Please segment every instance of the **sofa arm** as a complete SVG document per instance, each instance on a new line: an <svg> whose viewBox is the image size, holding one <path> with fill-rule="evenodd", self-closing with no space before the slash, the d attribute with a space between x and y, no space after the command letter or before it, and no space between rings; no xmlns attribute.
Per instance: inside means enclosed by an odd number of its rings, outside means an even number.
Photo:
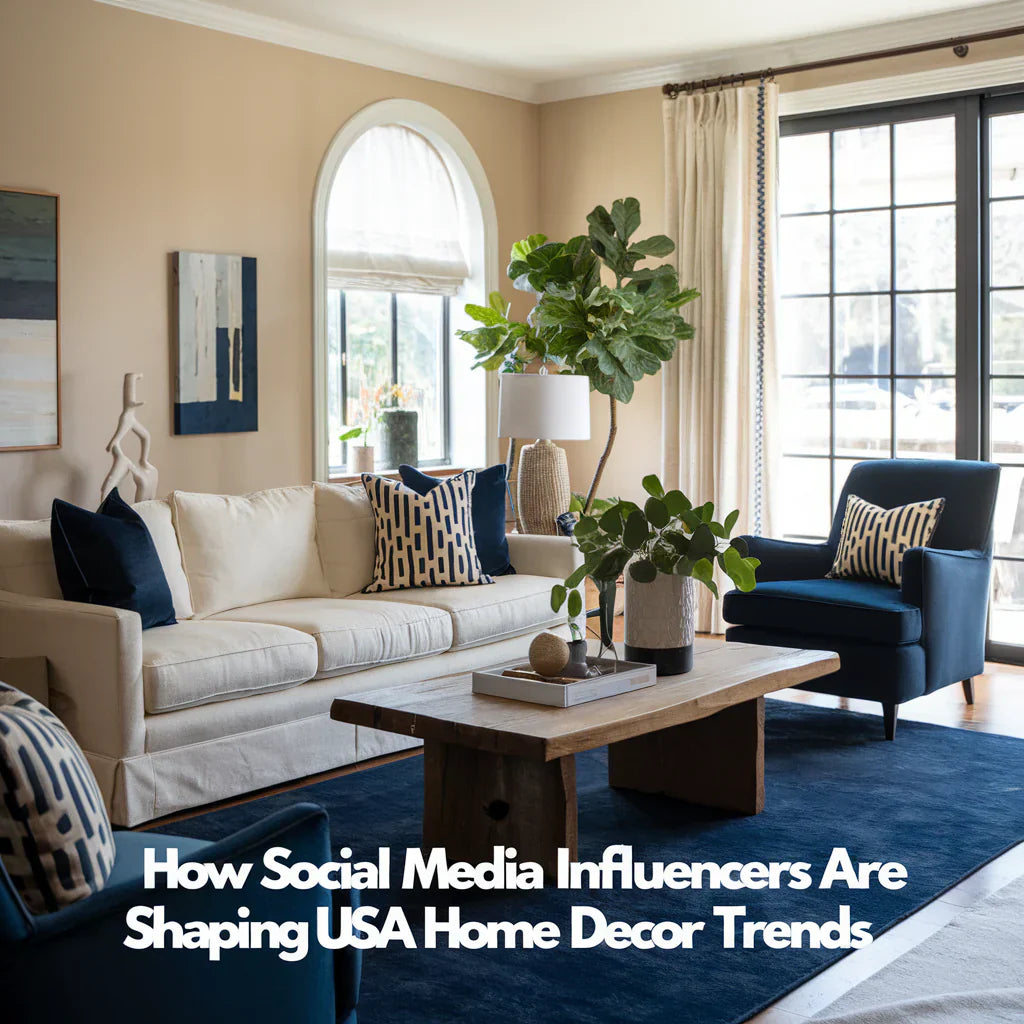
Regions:
<svg viewBox="0 0 1024 1024"><path fill-rule="evenodd" d="M950 550L916 547L905 551L902 566L902 593L904 600L921 608L922 626L922 642L926 651L926 687L928 691L971 677L984 671L984 657L992 558L988 553L976 550Z"/></svg>
<svg viewBox="0 0 1024 1024"><path fill-rule="evenodd" d="M141 619L136 612L97 605L28 596L0 591L0 657L47 657L49 669L50 705L85 751L117 760L144 752L144 715L142 691L142 660Z"/></svg>
<svg viewBox="0 0 1024 1024"><path fill-rule="evenodd" d="M518 573L551 577L564 581L583 561L582 554L571 537L549 535L509 534L507 537L511 562Z"/></svg>
<svg viewBox="0 0 1024 1024"><path fill-rule="evenodd" d="M756 573L758 582L824 578L831 568L836 554L827 543L814 544L750 536L743 536L749 548L749 555L758 558L761 564Z"/></svg>

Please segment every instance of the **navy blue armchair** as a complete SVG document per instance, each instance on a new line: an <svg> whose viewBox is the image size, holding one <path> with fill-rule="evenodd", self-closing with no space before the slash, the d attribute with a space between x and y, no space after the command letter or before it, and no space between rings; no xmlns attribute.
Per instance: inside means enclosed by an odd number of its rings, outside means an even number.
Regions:
<svg viewBox="0 0 1024 1024"><path fill-rule="evenodd" d="M104 890L55 913L37 916L28 911L0 864L0 1000L4 1020L54 1024L77 1020L156 1024L225 1024L229 1022L301 1022L307 1024L355 1024L360 978L360 953L356 950L326 951L315 939L316 909L331 904L330 893L322 888L271 890L261 886L263 853L278 845L293 850L293 861L325 862L330 859L326 812L314 805L302 802L217 843L150 833L117 832L115 866ZM238 921L238 907L249 907L249 921L310 921L310 948L305 960L281 961L276 950L225 950L220 961L210 962L206 950L130 949L122 944L129 933L125 915L134 905L164 906L167 921ZM178 849L179 860L255 864L244 888L143 889L143 849Z"/></svg>
<svg viewBox="0 0 1024 1024"><path fill-rule="evenodd" d="M899 704L959 681L968 702L973 704L973 676L983 671L989 585L992 562L992 529L1000 467L985 462L929 460L873 460L855 464L842 491L828 541L820 545L747 537L751 555L761 559L757 588L749 593L729 592L722 602L728 641L837 651L842 668L802 687L818 692L879 701L883 704L886 738L894 739ZM850 493L885 508L942 496L947 502L930 547L909 549L904 557L901 587L869 580L825 578L837 551L846 501Z"/></svg>

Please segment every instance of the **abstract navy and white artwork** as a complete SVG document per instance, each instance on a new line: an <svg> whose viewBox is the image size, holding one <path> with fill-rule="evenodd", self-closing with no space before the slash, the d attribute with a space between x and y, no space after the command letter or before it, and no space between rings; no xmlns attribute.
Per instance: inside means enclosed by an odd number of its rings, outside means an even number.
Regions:
<svg viewBox="0 0 1024 1024"><path fill-rule="evenodd" d="M229 255L179 252L173 255L177 288L177 365L174 414L175 435L256 431L258 427L257 332L257 283L255 258Z"/></svg>
<svg viewBox="0 0 1024 1024"><path fill-rule="evenodd" d="M60 407L58 313L58 197L54 194L7 190L0 190L0 450L18 450L34 448L55 448L60 446Z"/></svg>

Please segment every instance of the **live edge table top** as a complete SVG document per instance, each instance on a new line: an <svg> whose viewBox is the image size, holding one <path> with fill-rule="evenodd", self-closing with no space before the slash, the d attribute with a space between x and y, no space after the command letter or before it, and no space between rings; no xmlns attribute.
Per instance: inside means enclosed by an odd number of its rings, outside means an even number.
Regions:
<svg viewBox="0 0 1024 1024"><path fill-rule="evenodd" d="M730 707L835 672L840 666L839 656L832 652L697 640L693 669L688 674L660 677L653 686L567 708L558 708L472 693L472 672L347 695L332 702L331 717L342 722L498 754L547 761L704 718Z"/></svg>

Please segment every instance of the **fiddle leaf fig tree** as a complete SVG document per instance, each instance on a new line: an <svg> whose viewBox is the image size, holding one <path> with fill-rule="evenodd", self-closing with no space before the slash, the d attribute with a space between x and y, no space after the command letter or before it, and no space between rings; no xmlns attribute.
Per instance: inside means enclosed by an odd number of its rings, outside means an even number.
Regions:
<svg viewBox="0 0 1024 1024"><path fill-rule="evenodd" d="M508 305L499 293L491 293L488 306L468 305L465 312L481 326L455 332L477 350L476 365L488 369L520 370L531 361L554 362L565 372L587 376L593 389L609 397L610 423L608 439L583 508L588 513L593 509L596 491L617 433L617 403L631 401L636 382L659 371L661 365L672 357L679 342L693 337L693 328L678 311L699 296L695 289L681 289L672 264L650 265L648 260L664 258L674 252L674 244L665 234L634 240L641 222L639 202L634 198L616 199L610 210L598 205L587 217L588 233L557 243L538 233L514 244L507 273L515 288L537 294L536 304L524 323L508 319Z"/></svg>
<svg viewBox="0 0 1024 1024"><path fill-rule="evenodd" d="M528 362L535 358L547 361L546 346L530 323L512 320L508 317L509 305L498 290L490 294L487 306L468 303L465 307L466 314L482 326L469 330L460 330L456 332L459 337L472 343L478 355L473 367L506 372L522 372Z"/></svg>

